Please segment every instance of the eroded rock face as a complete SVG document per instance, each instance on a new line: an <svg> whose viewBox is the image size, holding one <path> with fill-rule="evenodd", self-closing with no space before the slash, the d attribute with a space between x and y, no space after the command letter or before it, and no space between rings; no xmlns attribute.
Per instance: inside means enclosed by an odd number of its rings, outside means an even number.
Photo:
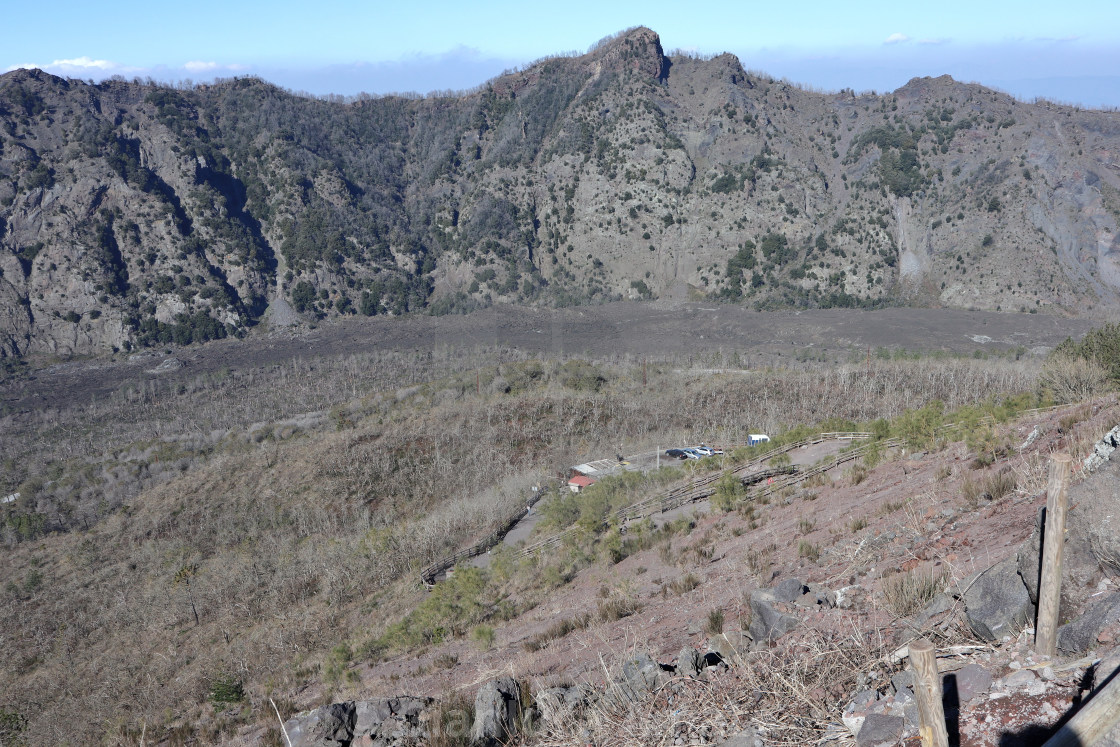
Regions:
<svg viewBox="0 0 1120 747"><path fill-rule="evenodd" d="M272 324L290 324L282 299L307 318L428 308L455 310L492 302L537 302L550 287L580 301L706 294L741 299L753 273L713 274L736 256L754 266L757 256L744 247L771 233L783 240L763 250L778 277L750 287L753 300L785 298L825 305L838 293L864 300L913 299L919 303L1009 310L1034 297L1040 310L1077 311L1084 300L1115 307L1120 286L1120 232L1108 202L1120 179L1097 155L1120 149L1115 113L1026 104L940 78L918 82L887 98L858 103L850 94L819 94L759 79L728 53L709 60L665 56L657 32L636 27L580 56L550 59L498 78L469 94L411 101L393 97L344 105L301 100L263 82L244 79L186 90L112 81L94 85L21 69L0 77L0 311L0 353L102 353L145 337L153 325L201 313L240 332L274 302ZM939 123L969 147L931 149L906 170L885 166L906 162L888 129L925 127L932 106L952 117ZM1023 287L981 285L979 269L1005 268ZM1053 247L1061 273L1045 280L1027 267ZM842 184L867 177L885 188L867 191L857 209ZM956 271L957 249L990 237L964 274ZM852 226L868 215L879 216L857 236ZM893 122L883 123L878 106L890 102ZM827 145L817 138L823 120L830 121ZM795 272L823 260L827 271ZM921 195L934 187L944 199L932 202ZM324 130L355 135L322 139ZM586 288L593 273L603 287ZM1068 137L1086 145L1071 152Z"/></svg>

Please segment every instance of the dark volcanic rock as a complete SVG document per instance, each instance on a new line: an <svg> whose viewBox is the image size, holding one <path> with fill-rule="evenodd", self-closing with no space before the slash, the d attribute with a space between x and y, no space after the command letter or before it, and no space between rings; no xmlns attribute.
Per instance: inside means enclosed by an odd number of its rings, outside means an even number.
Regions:
<svg viewBox="0 0 1120 747"><path fill-rule="evenodd" d="M902 717L877 713L871 713L865 719L857 737L857 744L861 747L883 747L897 744L902 735L906 720Z"/></svg>
<svg viewBox="0 0 1120 747"><path fill-rule="evenodd" d="M966 606L966 618L974 633L988 641L995 641L1006 635L1010 635L1034 620L1034 606L1019 575L1016 559L1011 557L993 566L961 585L965 588L962 598Z"/></svg>
<svg viewBox="0 0 1120 747"><path fill-rule="evenodd" d="M471 744L480 747L493 747L506 741L511 734L519 714L521 691L520 685L516 679L507 676L497 678L486 683L477 692L475 702L475 718L471 733Z"/></svg>
<svg viewBox="0 0 1120 747"><path fill-rule="evenodd" d="M347 747L353 738L356 710L354 702L345 702L324 706L309 712L298 714L285 723L284 728L292 747Z"/></svg>
<svg viewBox="0 0 1120 747"><path fill-rule="evenodd" d="M1096 645L1098 636L1102 630L1120 620L1120 593L1112 592L1093 602L1084 613L1075 620L1059 627L1057 633L1057 647L1059 651L1070 654L1084 653Z"/></svg>
<svg viewBox="0 0 1120 747"><path fill-rule="evenodd" d="M761 645L781 637L794 629L800 622L799 618L778 608L779 602L771 591L765 590L757 590L751 593L750 602L752 613L749 633L756 642Z"/></svg>

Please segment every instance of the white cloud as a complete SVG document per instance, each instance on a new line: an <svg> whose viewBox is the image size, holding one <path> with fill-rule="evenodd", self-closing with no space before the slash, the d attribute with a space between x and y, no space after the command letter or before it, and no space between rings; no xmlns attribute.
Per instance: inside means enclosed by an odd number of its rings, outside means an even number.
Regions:
<svg viewBox="0 0 1120 747"><path fill-rule="evenodd" d="M82 56L77 58L69 59L55 60L46 67L51 68L97 69L102 70L118 69L120 66L116 63L105 60L94 60L87 56Z"/></svg>
<svg viewBox="0 0 1120 747"><path fill-rule="evenodd" d="M137 71L137 68L131 68L109 60L94 59L87 56L81 56L76 58L66 59L57 59L49 63L26 63L10 66L6 71L37 68L48 72L57 73L82 75L92 72L99 72L106 75Z"/></svg>
<svg viewBox="0 0 1120 747"><path fill-rule="evenodd" d="M183 65L185 69L193 73L204 72L215 70L219 68L219 64L215 62L195 61L189 61Z"/></svg>
<svg viewBox="0 0 1120 747"><path fill-rule="evenodd" d="M887 37L884 41L885 44L895 44L905 42L910 40L910 37L904 34L896 32Z"/></svg>

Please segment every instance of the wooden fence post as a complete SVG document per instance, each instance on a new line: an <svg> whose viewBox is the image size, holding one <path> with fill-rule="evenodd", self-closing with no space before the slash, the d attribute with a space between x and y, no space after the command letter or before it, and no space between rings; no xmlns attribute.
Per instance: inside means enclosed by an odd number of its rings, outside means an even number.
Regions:
<svg viewBox="0 0 1120 747"><path fill-rule="evenodd" d="M922 638L909 643L909 658L915 674L915 683L914 687L919 709L920 733L923 747L948 747L948 736L934 646L928 639Z"/></svg>
<svg viewBox="0 0 1120 747"><path fill-rule="evenodd" d="M1047 496L1046 515L1041 564L1041 578L1038 595L1035 647L1039 653L1052 657L1056 651L1056 636L1059 612L1065 523L1067 508L1067 494L1072 458L1067 454L1057 454L1051 458Z"/></svg>
<svg viewBox="0 0 1120 747"><path fill-rule="evenodd" d="M1085 747L1093 744L1112 729L1120 719L1120 676L1115 676L1101 689L1064 725L1045 743L1044 747Z"/></svg>

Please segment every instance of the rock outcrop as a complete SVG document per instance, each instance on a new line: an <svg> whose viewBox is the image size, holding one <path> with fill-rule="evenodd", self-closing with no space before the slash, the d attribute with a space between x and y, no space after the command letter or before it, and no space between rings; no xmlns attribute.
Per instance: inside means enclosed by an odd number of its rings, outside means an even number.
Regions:
<svg viewBox="0 0 1120 747"><path fill-rule="evenodd" d="M497 302L542 303L699 295L808 307L905 300L962 308L1079 311L1120 304L1120 234L1114 207L1120 176L1097 159L1120 148L1116 113L1029 103L949 79L917 80L887 96L815 93L747 72L734 56L667 58L657 33L641 26L608 39L581 56L553 57L499 77L470 93L410 100L392 96L349 103L304 100L254 78L183 89L116 80L95 84L21 69L0 77L0 355L104 353L140 345L182 343L243 332L264 320L275 326L353 314L398 314L423 307L443 314ZM1052 257L1058 273L1036 272L1039 254ZM979 279L996 268L1006 283Z"/></svg>
<svg viewBox="0 0 1120 747"><path fill-rule="evenodd" d="M284 730L292 747L402 747L426 740L429 735L424 720L425 713L434 702L431 698L398 697L364 701L351 701L336 703L295 715L284 724Z"/></svg>
<svg viewBox="0 0 1120 747"><path fill-rule="evenodd" d="M1035 607L1019 574L1016 558L1011 557L961 583L964 590L960 597L964 603L967 622L975 634L988 641L997 641L1006 635L1017 634L1020 629L1032 623L1034 619Z"/></svg>
<svg viewBox="0 0 1120 747"><path fill-rule="evenodd" d="M509 736L515 732L517 723L522 714L521 702L522 690L520 683L512 677L498 677L486 683L477 692L475 702L475 717L471 732L471 743L476 747L493 747L506 741Z"/></svg>

